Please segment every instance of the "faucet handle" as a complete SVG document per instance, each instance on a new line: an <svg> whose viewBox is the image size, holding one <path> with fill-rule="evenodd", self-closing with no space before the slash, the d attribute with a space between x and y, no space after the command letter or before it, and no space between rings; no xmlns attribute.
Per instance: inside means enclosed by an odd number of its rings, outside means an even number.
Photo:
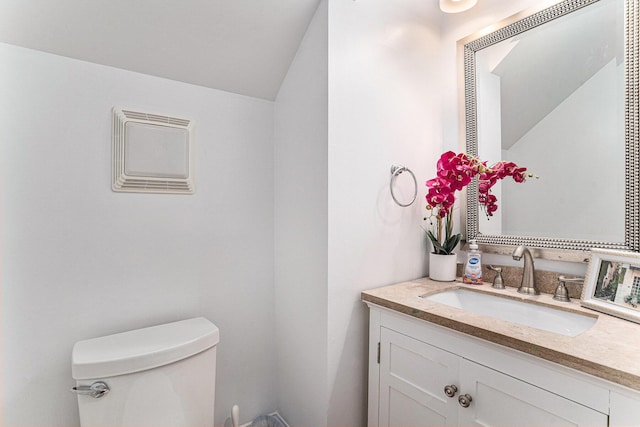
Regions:
<svg viewBox="0 0 640 427"><path fill-rule="evenodd" d="M568 290L565 284L568 283L583 283L585 279L584 277L568 277L562 275L558 277L558 285L555 291L553 299L560 301L567 302L571 301L568 295Z"/></svg>
<svg viewBox="0 0 640 427"><path fill-rule="evenodd" d="M491 270L496 272L496 274L493 281L492 287L496 289L505 289L505 287L502 275L502 267L495 266L491 265L487 267Z"/></svg>

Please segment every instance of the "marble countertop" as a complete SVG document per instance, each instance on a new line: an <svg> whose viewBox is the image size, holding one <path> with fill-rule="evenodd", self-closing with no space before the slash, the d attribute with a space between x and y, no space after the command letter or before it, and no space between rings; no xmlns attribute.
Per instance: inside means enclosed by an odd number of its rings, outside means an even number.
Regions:
<svg viewBox="0 0 640 427"><path fill-rule="evenodd" d="M457 282L437 282L424 278L362 292L362 300L439 325L557 363L636 390L640 390L640 325L582 307L579 300L572 299L570 303L555 301L549 293L535 296L517 294L516 288L508 287L504 290L493 289L490 284L480 285L468 285ZM578 312L597 317L595 325L588 330L574 337L570 337L497 319L430 301L422 297L452 288L469 288L482 292L501 295L556 307L564 310Z"/></svg>

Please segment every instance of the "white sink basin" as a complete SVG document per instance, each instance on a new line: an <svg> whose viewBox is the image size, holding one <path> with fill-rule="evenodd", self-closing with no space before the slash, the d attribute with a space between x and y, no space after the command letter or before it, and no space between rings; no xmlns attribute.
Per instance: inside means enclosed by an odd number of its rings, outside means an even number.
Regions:
<svg viewBox="0 0 640 427"><path fill-rule="evenodd" d="M426 300L441 303L453 307L530 327L548 331L568 336L576 336L592 327L598 318L590 316L514 299L462 289L453 289L425 297Z"/></svg>

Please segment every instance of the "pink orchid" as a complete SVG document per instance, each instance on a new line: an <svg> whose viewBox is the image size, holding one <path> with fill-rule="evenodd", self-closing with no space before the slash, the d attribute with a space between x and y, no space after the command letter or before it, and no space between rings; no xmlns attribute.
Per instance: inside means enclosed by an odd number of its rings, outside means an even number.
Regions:
<svg viewBox="0 0 640 427"><path fill-rule="evenodd" d="M437 177L425 182L428 188L427 201L430 207L438 209L439 216L448 215L455 201L454 193L461 190L469 184L476 175L479 179L478 188L480 195L479 200L490 217L497 209L497 199L491 194L491 188L500 180L510 176L518 183L525 182L527 169L512 162L501 161L488 168L487 163L463 153L455 153L449 150L441 155L437 163Z"/></svg>
<svg viewBox="0 0 640 427"><path fill-rule="evenodd" d="M500 161L489 168L485 162L461 152L457 154L451 151L447 151L441 155L437 163L437 173L435 178L429 180L425 183L429 190L426 197L428 208L434 211L438 222L437 241L433 234L428 234L434 242L434 248L438 247L442 248L442 219L447 218L447 239L459 239L459 235L452 235L452 226L453 222L450 216L455 200L455 192L461 190L472 182L474 177L478 176L478 199L488 217L492 216L498 210L497 197L491 193L491 189L498 181L510 176L516 183L523 183L527 177L527 169L512 162Z"/></svg>
<svg viewBox="0 0 640 427"><path fill-rule="evenodd" d="M427 187L436 189L449 188L449 181L443 178L437 177L435 178L430 180L425 183Z"/></svg>

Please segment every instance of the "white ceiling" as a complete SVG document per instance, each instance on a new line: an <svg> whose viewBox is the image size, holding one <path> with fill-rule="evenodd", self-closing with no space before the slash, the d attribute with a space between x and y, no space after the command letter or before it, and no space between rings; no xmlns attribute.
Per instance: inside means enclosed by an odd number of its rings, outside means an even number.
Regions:
<svg viewBox="0 0 640 427"><path fill-rule="evenodd" d="M315 10L320 0L0 0L0 41L20 46L119 68L270 100L274 99Z"/></svg>

